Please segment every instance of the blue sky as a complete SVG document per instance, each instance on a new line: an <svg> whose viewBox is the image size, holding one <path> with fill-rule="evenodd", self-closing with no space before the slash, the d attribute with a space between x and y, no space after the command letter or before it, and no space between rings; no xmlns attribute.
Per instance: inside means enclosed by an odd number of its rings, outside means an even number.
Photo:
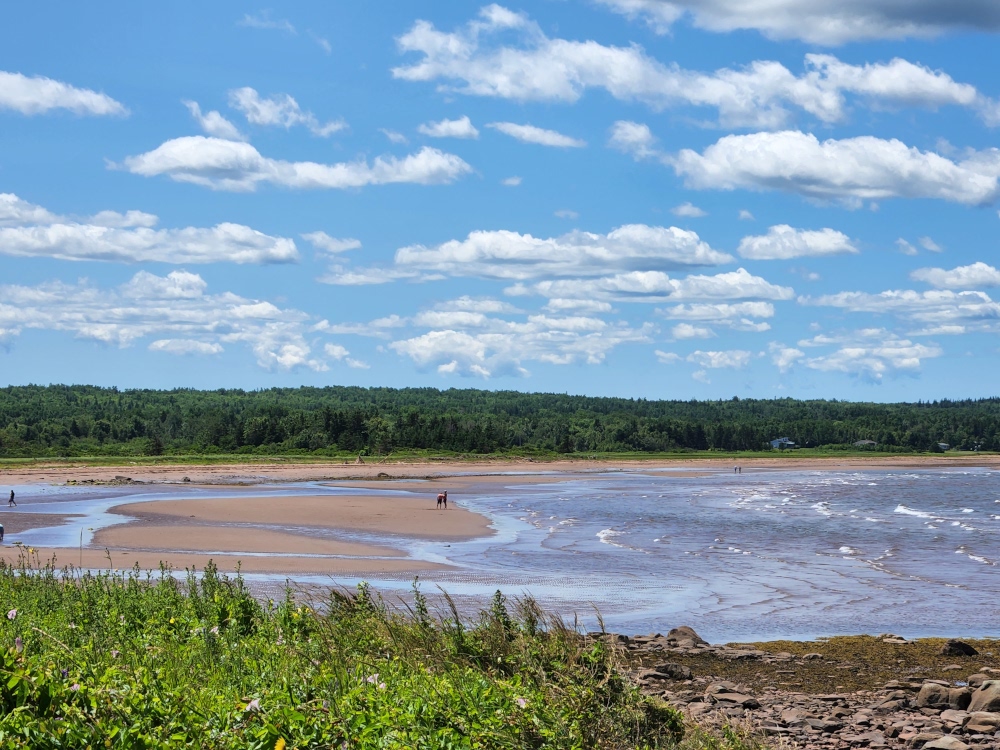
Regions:
<svg viewBox="0 0 1000 750"><path fill-rule="evenodd" d="M337 384L492 388L660 398L794 397L889 401L997 395L989 374L1000 364L1000 274L995 246L1000 222L1000 93L996 81L1000 12L992 0L947 3L939 0L552 0L506 4L301 2L282 7L226 2L161 4L17 4L0 30L0 384L67 382L136 387L259 387Z"/></svg>

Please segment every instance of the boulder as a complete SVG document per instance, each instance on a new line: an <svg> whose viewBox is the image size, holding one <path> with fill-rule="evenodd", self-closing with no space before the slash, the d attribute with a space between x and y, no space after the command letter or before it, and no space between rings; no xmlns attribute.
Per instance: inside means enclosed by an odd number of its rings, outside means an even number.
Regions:
<svg viewBox="0 0 1000 750"><path fill-rule="evenodd" d="M638 674L638 678L642 680L664 680L668 679L683 680L691 679L691 669L682 665L671 663L663 663L643 670Z"/></svg>
<svg viewBox="0 0 1000 750"><path fill-rule="evenodd" d="M969 707L973 692L967 688L952 688L932 682L927 682L921 688L915 700L915 704L917 708L965 710Z"/></svg>
<svg viewBox="0 0 1000 750"><path fill-rule="evenodd" d="M972 733L990 734L996 732L1000 727L1000 713L992 712L976 712L970 714L968 720L965 725L966 730Z"/></svg>
<svg viewBox="0 0 1000 750"><path fill-rule="evenodd" d="M970 746L957 738L952 736L943 736L923 745L924 750L970 750Z"/></svg>
<svg viewBox="0 0 1000 750"><path fill-rule="evenodd" d="M951 656L974 656L979 653L974 647L960 640L951 639L947 641L940 651L940 655Z"/></svg>
<svg viewBox="0 0 1000 750"><path fill-rule="evenodd" d="M692 647L702 644L707 645L707 641L703 640L690 626L683 626L671 629L668 633L666 638L669 643L678 647Z"/></svg>
<svg viewBox="0 0 1000 750"><path fill-rule="evenodd" d="M970 675L967 680L968 684L971 688L978 688L985 682L991 678L988 675L983 673L975 673L977 674Z"/></svg>
<svg viewBox="0 0 1000 750"><path fill-rule="evenodd" d="M970 713L977 712L996 712L1000 711L1000 680L989 680L984 682L973 692L968 709Z"/></svg>

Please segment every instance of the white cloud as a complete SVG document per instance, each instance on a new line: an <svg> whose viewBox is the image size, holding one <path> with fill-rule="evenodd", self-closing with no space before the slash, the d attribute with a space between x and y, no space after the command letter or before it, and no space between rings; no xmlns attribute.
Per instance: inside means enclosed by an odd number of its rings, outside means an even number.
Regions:
<svg viewBox="0 0 1000 750"><path fill-rule="evenodd" d="M502 279L529 279L550 276L599 275L614 269L691 267L715 265L730 262L732 257L711 248L694 232L673 227L668 228L643 225L625 225L605 234L576 231L554 238L540 238L505 230L472 232L463 240L453 240L434 247L416 245L398 249L395 258L395 271L412 274L437 273L452 276L473 276ZM559 295L578 297L586 295Z"/></svg>
<svg viewBox="0 0 1000 750"><path fill-rule="evenodd" d="M775 285L740 268L736 271L712 275L690 275L680 280L659 271L634 271L596 279L542 280L523 291L553 298L590 299L654 303L668 301L754 299L773 300L787 300L794 296L793 289Z"/></svg>
<svg viewBox="0 0 1000 750"><path fill-rule="evenodd" d="M228 140L241 141L247 140L245 135L240 132L236 126L215 110L203 114L198 103L190 100L186 100L182 102L188 109L192 116L207 135Z"/></svg>
<svg viewBox="0 0 1000 750"><path fill-rule="evenodd" d="M943 249L931 238L927 236L919 237L918 239L919 244L926 250L931 252L940 253Z"/></svg>
<svg viewBox="0 0 1000 750"><path fill-rule="evenodd" d="M345 129L348 125L342 120L336 120L321 124L313 113L302 110L295 99L287 94L276 94L267 98L261 97L257 91L249 86L229 91L229 105L242 112L251 124L266 126L278 126L287 129L297 125L303 125L316 135L325 137Z"/></svg>
<svg viewBox="0 0 1000 750"><path fill-rule="evenodd" d="M644 21L657 33L668 33L673 23L687 14L696 27L717 32L726 32L741 29L754 29L772 39L798 39L816 44L834 45L859 40L927 37L970 29L1000 31L1000 11L992 0L970 0L960 3L942 3L925 0L902 2L895 0L595 0L615 11Z"/></svg>
<svg viewBox="0 0 1000 750"><path fill-rule="evenodd" d="M151 229L157 222L156 216L139 211L129 211L125 214L112 211L103 211L92 217L79 220L56 215L43 208L29 203L12 194L0 194L0 254L19 257L47 257L74 261L159 262L175 264L228 262L237 263L284 263L298 261L298 251L292 239L267 235L243 225L224 223L208 228Z"/></svg>
<svg viewBox="0 0 1000 750"><path fill-rule="evenodd" d="M738 218L741 220L746 220L751 221L755 220L754 215L748 210L742 209L739 211Z"/></svg>
<svg viewBox="0 0 1000 750"><path fill-rule="evenodd" d="M686 361L693 363L703 368L714 369L743 369L748 365L752 357L752 353L744 350L714 351L705 351L697 350L686 357Z"/></svg>
<svg viewBox="0 0 1000 750"><path fill-rule="evenodd" d="M128 114L128 110L123 104L104 94L87 89L81 89L60 81L40 76L29 77L22 74L0 71L0 109L10 109L25 115L33 115L45 113L57 109L68 110L76 114L102 116L112 115L123 116Z"/></svg>
<svg viewBox="0 0 1000 750"><path fill-rule="evenodd" d="M814 135L793 131L725 136L700 153L687 149L665 159L690 187L701 189L723 189L781 190L820 200L839 200L856 205L863 200L877 200L895 197L939 199L972 205L988 204L997 198L1000 151L981 152L957 163L932 152L923 152L896 140L885 140L868 136L820 142Z"/></svg>
<svg viewBox="0 0 1000 750"><path fill-rule="evenodd" d="M73 284L53 282L32 286L0 285L0 327L16 337L26 330L60 331L113 346L128 347L146 337L157 337L150 346L153 351L208 354L220 352L224 344L242 342L251 348L259 365L268 369L293 369L301 366L321 371L327 366L311 355L311 349L303 334L308 317L297 310L283 310L267 302L244 298L228 292L212 295L206 293L207 285L198 275L183 271L175 271L163 277L142 271L121 287L101 288L84 281Z"/></svg>
<svg viewBox="0 0 1000 750"><path fill-rule="evenodd" d="M969 265L956 267L950 270L939 268L929 268L917 269L910 274L911 279L924 282L938 288L947 289L969 289L1000 286L1000 270L981 261Z"/></svg>
<svg viewBox="0 0 1000 750"><path fill-rule="evenodd" d="M238 25L250 28L269 30L278 30L293 35L297 33L296 29L292 23L286 19L272 19L268 10L263 10L256 14L245 14L243 18L238 22Z"/></svg>
<svg viewBox="0 0 1000 750"><path fill-rule="evenodd" d="M347 357L351 353L346 348L339 344L327 343L324 347L325 354L332 359L339 361Z"/></svg>
<svg viewBox="0 0 1000 750"><path fill-rule="evenodd" d="M518 312L517 308L507 302L490 298L475 298L465 295L458 298L437 303L435 309L442 310L461 311L493 314Z"/></svg>
<svg viewBox="0 0 1000 750"><path fill-rule="evenodd" d="M914 246L909 242L902 238L898 238L895 243L900 252L905 255L912 256L919 254Z"/></svg>
<svg viewBox="0 0 1000 750"><path fill-rule="evenodd" d="M706 370L699 370L692 373L692 379L707 384L711 383Z"/></svg>
<svg viewBox="0 0 1000 750"><path fill-rule="evenodd" d="M391 143L398 144L406 144L409 142L407 137L403 134L393 130L383 128L379 130L381 131Z"/></svg>
<svg viewBox="0 0 1000 750"><path fill-rule="evenodd" d="M522 182L522 178L518 176L512 176L502 180L501 184L508 187L515 187L519 186Z"/></svg>
<svg viewBox="0 0 1000 750"><path fill-rule="evenodd" d="M323 50L325 54L330 55L332 52L332 46L329 40L309 30L309 35L318 46Z"/></svg>
<svg viewBox="0 0 1000 750"><path fill-rule="evenodd" d="M889 290L875 294L860 292L845 292L813 298L803 297L799 299L800 304L833 307L859 313L892 315L911 325L920 325L924 328L912 331L912 335L925 335L960 332L955 326L962 327L961 332L974 331L1000 332L1000 304L992 300L984 291L973 291L932 290L923 292L909 290Z"/></svg>
<svg viewBox="0 0 1000 750"><path fill-rule="evenodd" d="M715 332L708 327L696 326L686 323L681 323L672 327L671 332L671 337L677 340L696 339L706 339L715 337Z"/></svg>
<svg viewBox="0 0 1000 750"><path fill-rule="evenodd" d="M799 349L776 342L772 342L768 345L772 361L782 373L786 372L799 361L805 357L805 353Z"/></svg>
<svg viewBox="0 0 1000 750"><path fill-rule="evenodd" d="M291 162L264 157L250 144L200 136L189 136L170 140L151 151L124 159L124 167L130 172L145 176L167 175L175 181L192 183L218 190L254 191L259 183L267 182L284 187L302 189L344 189L391 183L440 184L452 182L471 172L472 168L458 156L427 147L401 159L392 156L376 158L371 164L363 160L353 162L330 164L311 162Z"/></svg>
<svg viewBox="0 0 1000 750"><path fill-rule="evenodd" d="M729 324L730 322L745 318L773 318L775 313L774 305L770 302L756 301L733 303L699 303L681 304L656 311L669 319L675 319Z"/></svg>
<svg viewBox="0 0 1000 750"><path fill-rule="evenodd" d="M699 218L709 215L705 211L689 202L685 202L671 209L671 213L680 217L695 218Z"/></svg>
<svg viewBox="0 0 1000 750"><path fill-rule="evenodd" d="M663 155L657 148L657 140L647 125L630 121L619 120L615 122L610 129L609 143L611 147L629 154L638 160L654 157L658 158Z"/></svg>
<svg viewBox="0 0 1000 750"><path fill-rule="evenodd" d="M589 317L551 317L543 315L531 315L523 322L494 319L476 321L476 329L471 332L453 328L433 330L421 335L391 343L388 347L401 355L409 357L421 369L435 369L442 374L457 373L461 375L488 378L500 375L523 376L529 374L523 364L533 361L556 365L601 363L612 349L623 344L648 341L649 326L638 329Z"/></svg>
<svg viewBox="0 0 1000 750"><path fill-rule="evenodd" d="M611 303L596 300L580 299L550 298L542 308L549 312L560 313L572 312L583 313L605 313L613 311Z"/></svg>
<svg viewBox="0 0 1000 750"><path fill-rule="evenodd" d="M309 242L318 249L330 254L337 254L362 248L362 244L359 240L352 238L335 238L322 231L313 232L302 234L301 237Z"/></svg>
<svg viewBox="0 0 1000 750"><path fill-rule="evenodd" d="M809 368L821 371L846 373L874 382L881 382L885 375L898 373L911 374L918 372L923 360L939 357L944 353L939 347L911 342L883 329L863 329L852 334L836 336L820 336L799 342L799 346L809 347L834 345L836 350L827 354L803 359L803 363Z"/></svg>
<svg viewBox="0 0 1000 750"><path fill-rule="evenodd" d="M189 339L162 339L151 342L147 349L151 351L168 353L178 355L208 355L219 354L224 350L221 344L214 342L207 342Z"/></svg>
<svg viewBox="0 0 1000 750"><path fill-rule="evenodd" d="M742 238L737 252L744 258L760 260L775 259L789 259L803 257L818 257L841 254L856 254L858 250L846 235L827 227L821 230L800 230L784 224L770 227L767 235L749 236Z"/></svg>
<svg viewBox="0 0 1000 750"><path fill-rule="evenodd" d="M420 54L418 61L392 69L395 77L411 81L442 81L438 90L526 101L576 101L589 89L603 89L618 100L644 103L658 110L681 105L715 108L722 126L779 127L790 118L792 107L829 123L844 119L848 110L844 96L849 93L876 102L879 106L914 105L933 108L945 105L965 106L980 111L987 120L1000 119L1000 106L980 95L972 85L957 82L945 73L898 58L885 63L852 65L826 54L807 54L799 76L777 61L758 60L738 69L725 68L711 72L691 71L653 59L638 45L619 47L548 37L535 22L494 5L482 10L479 18L451 33L440 31L427 21L419 21L397 40L402 52Z"/></svg>
<svg viewBox="0 0 1000 750"><path fill-rule="evenodd" d="M673 364L682 361L682 357L673 352L665 352L661 350L654 350L654 353L660 363L665 364Z"/></svg>
<svg viewBox="0 0 1000 750"><path fill-rule="evenodd" d="M581 148L587 145L585 141L567 136L556 131L541 128L527 124L519 124L508 122L496 122L487 124L487 127L493 128L522 142L558 148Z"/></svg>
<svg viewBox="0 0 1000 750"><path fill-rule="evenodd" d="M346 358L345 363L350 367L354 369L363 369L365 370L370 369L371 365L364 361L352 358Z"/></svg>
<svg viewBox="0 0 1000 750"><path fill-rule="evenodd" d="M419 132L430 137L443 138L475 139L479 137L479 132L473 125L468 115L455 120L444 119L440 121L421 124L418 128Z"/></svg>
<svg viewBox="0 0 1000 750"><path fill-rule="evenodd" d="M579 218L579 213L573 210L569 209L561 209L554 212L554 215L558 218L566 219L571 220L575 220Z"/></svg>

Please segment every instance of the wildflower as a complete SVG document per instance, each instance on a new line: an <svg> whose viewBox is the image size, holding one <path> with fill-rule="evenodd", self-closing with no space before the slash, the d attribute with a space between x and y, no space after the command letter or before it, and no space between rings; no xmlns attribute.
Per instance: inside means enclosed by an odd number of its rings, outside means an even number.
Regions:
<svg viewBox="0 0 1000 750"><path fill-rule="evenodd" d="M518 697L515 702L520 706L518 707L525 708L527 705L527 701L526 699L522 697Z"/></svg>
<svg viewBox="0 0 1000 750"><path fill-rule="evenodd" d="M62 669L61 672L61 674L64 679L68 677L68 669Z"/></svg>
<svg viewBox="0 0 1000 750"><path fill-rule="evenodd" d="M69 689L73 692L75 692L79 691L81 687L79 683L73 683L75 684L71 685Z"/></svg>
<svg viewBox="0 0 1000 750"><path fill-rule="evenodd" d="M112 649L110 653L112 657L112 658L117 659L120 653L117 649Z"/></svg>
<svg viewBox="0 0 1000 750"><path fill-rule="evenodd" d="M23 652L23 641L20 635L15 638L15 649L17 653Z"/></svg>
<svg viewBox="0 0 1000 750"><path fill-rule="evenodd" d="M217 635L219 634L219 630L218 626L214 626L210 629L210 633Z"/></svg>
<svg viewBox="0 0 1000 750"><path fill-rule="evenodd" d="M285 750L286 744L285 740L283 738L279 738L275 743L274 750Z"/></svg>
<svg viewBox="0 0 1000 750"><path fill-rule="evenodd" d="M376 674L370 675L366 678L366 682L370 684L376 684L379 680L379 673L374 673Z"/></svg>
<svg viewBox="0 0 1000 750"><path fill-rule="evenodd" d="M378 689L381 690L385 690L386 688L386 683L384 682L380 682L378 686Z"/></svg>
<svg viewBox="0 0 1000 750"><path fill-rule="evenodd" d="M11 621L12 621L17 617L18 611L17 609L12 609L7 612L7 619Z"/></svg>
<svg viewBox="0 0 1000 750"><path fill-rule="evenodd" d="M255 698L248 702L244 709L245 711L250 712L255 712L260 710L259 699Z"/></svg>

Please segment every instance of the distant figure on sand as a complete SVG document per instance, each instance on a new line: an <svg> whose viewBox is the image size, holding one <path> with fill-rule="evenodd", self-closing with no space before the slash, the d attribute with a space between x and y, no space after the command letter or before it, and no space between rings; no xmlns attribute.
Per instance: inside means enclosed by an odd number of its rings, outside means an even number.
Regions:
<svg viewBox="0 0 1000 750"><path fill-rule="evenodd" d="M11 490L8 505L8 507L16 507L17 505L15 501L15 494L14 490Z"/></svg>
<svg viewBox="0 0 1000 750"><path fill-rule="evenodd" d="M447 509L447 491L438 494L437 499L437 507L438 509L442 508Z"/></svg>
<svg viewBox="0 0 1000 750"><path fill-rule="evenodd" d="M4 536L4 528L2 524L0 524L0 544L2 544Z"/></svg>

